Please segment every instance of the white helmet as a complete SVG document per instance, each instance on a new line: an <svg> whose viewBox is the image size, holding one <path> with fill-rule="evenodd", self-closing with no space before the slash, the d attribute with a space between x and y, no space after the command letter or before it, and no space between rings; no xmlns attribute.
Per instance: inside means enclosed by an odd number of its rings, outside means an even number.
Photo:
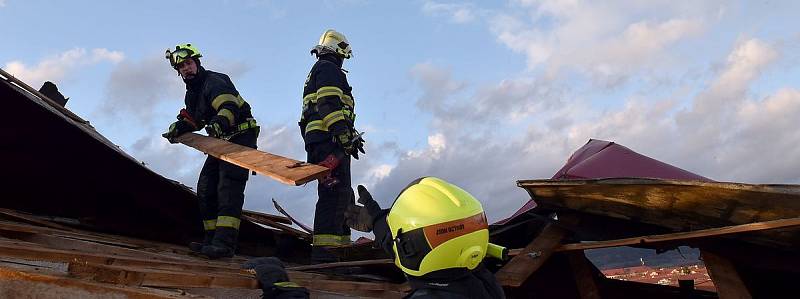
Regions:
<svg viewBox="0 0 800 299"><path fill-rule="evenodd" d="M334 53L346 58L352 58L352 50L347 39L343 34L332 29L327 29L321 36L317 45L311 49L311 53L319 55L330 53Z"/></svg>

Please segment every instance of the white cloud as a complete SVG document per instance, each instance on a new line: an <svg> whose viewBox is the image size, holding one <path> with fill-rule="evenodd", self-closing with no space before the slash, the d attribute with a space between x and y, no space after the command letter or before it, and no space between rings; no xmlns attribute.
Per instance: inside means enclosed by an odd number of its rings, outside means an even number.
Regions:
<svg viewBox="0 0 800 299"><path fill-rule="evenodd" d="M431 130L438 133L429 136L427 147L398 153L398 163L385 178L377 182L373 191L383 206L387 205L409 181L422 176L439 176L464 188L483 202L490 219L496 220L508 216L529 197L514 184L519 179L548 178L562 165L571 153L591 138L615 141L643 154L717 180L759 183L799 183L800 179L795 161L800 161L800 132L796 128L800 113L800 89L788 87L764 97L754 97L751 85L782 57L778 48L758 39L745 39L734 45L723 65L700 91L688 98L628 98L622 107L597 110L569 90L555 89L562 100L550 102L527 98L560 83L556 81L540 81L536 84L511 84L516 80L506 80L492 86L475 89L475 93L464 95L470 86L452 79L446 70L429 64L415 67L412 73L424 91L418 101L439 100L435 103L417 104L423 111L432 114ZM432 99L432 96L451 94L455 89L460 91L457 104L467 110L450 109L454 100L448 97ZM516 123L506 122L521 109L539 103L534 113L520 114ZM476 121L476 113L482 113L486 118ZM681 105L683 100L689 102L689 106Z"/></svg>
<svg viewBox="0 0 800 299"><path fill-rule="evenodd" d="M5 7L6 5L6 0L0 0L0 8Z"/></svg>
<svg viewBox="0 0 800 299"><path fill-rule="evenodd" d="M474 6L470 4L462 4L440 3L433 1L428 1L423 4L422 11L427 14L435 16L447 16L451 22L458 23L468 23L473 21L477 18Z"/></svg>
<svg viewBox="0 0 800 299"><path fill-rule="evenodd" d="M34 66L27 65L20 61L11 61L5 64L3 69L35 88L39 86L45 81L58 81L69 75L72 72L81 67L92 65L104 62L118 63L124 60L124 53L117 51L113 51L102 48L92 49L90 52L83 48L75 48L57 55L44 58Z"/></svg>
<svg viewBox="0 0 800 299"><path fill-rule="evenodd" d="M98 111L100 117L116 118L123 115L127 117L132 116L139 122L149 123L154 116L161 116L156 110L159 104L171 101L182 104L185 92L185 85L162 55L155 52L138 61L127 61L120 63L112 70L109 80L106 85L106 93L107 97ZM250 69L248 65L240 61L216 59L203 60L203 67L228 74L233 81L242 76ZM96 57L107 57L111 59L116 58L115 53L96 51ZM177 110L169 113L178 114Z"/></svg>
<svg viewBox="0 0 800 299"><path fill-rule="evenodd" d="M513 11L497 13L490 21L490 26L500 42L516 52L525 54L530 68L543 68L551 77L567 71L575 71L589 76L597 84L603 86L617 86L639 72L657 67L669 66L673 58L667 50L681 40L698 36L714 20L711 16L719 13L720 5L709 3L694 6L668 1L649 1L645 4L632 1L519 1Z"/></svg>

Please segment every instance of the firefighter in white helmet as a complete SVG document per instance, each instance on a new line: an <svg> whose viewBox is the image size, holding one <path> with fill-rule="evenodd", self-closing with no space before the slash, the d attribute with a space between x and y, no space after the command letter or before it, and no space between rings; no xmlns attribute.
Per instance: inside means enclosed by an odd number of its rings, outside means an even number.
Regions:
<svg viewBox="0 0 800 299"><path fill-rule="evenodd" d="M354 200L354 194L351 186L350 157L358 159L358 152L363 153L363 140L354 128L355 116L354 109L355 103L351 87L348 83L345 72L342 68L344 60L352 57L352 50L346 36L334 30L326 30L320 38L318 44L311 49L311 53L316 55L317 60L311 69L305 81L303 96L303 108L299 124L305 147L308 162L325 166L332 169L331 175L319 182L314 224L313 244L311 257L313 262L333 262L339 259L327 250L331 247L346 245L351 242L350 229L344 222L344 211Z"/></svg>

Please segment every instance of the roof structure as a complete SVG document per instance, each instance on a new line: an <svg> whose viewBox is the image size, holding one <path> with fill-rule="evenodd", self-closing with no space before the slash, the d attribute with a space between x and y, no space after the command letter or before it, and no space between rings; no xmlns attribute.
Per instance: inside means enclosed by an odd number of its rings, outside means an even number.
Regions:
<svg viewBox="0 0 800 299"><path fill-rule="evenodd" d="M250 211L244 212L238 256L226 261L210 261L189 252L185 244L202 236L195 194L185 186L154 173L94 130L89 123L4 72L0 72L0 99L15 112L7 116L15 129L0 132L0 155L6 156L0 192L0 297L73 298L194 298L217 297L256 298L261 294L253 274L239 268L242 261L253 256L277 256L287 262L291 280L310 289L314 297L362 297L401 298L409 289L404 277L388 256L365 238L335 251L344 262L308 265L309 228L295 228L290 215L279 216ZM528 191L532 200L509 218L490 226L490 241L510 249L510 260L485 259L486 268L494 272L509 298L777 298L793 292L794 278L799 277L800 185L755 185L717 182L636 153L627 148L607 141L589 140L551 180L518 180L518 186ZM622 246L668 250L681 244L699 248L716 293L691 276L653 274L656 283L625 281L625 273L608 272L610 279L586 258L584 250ZM249 166L260 164L248 151ZM193 137L200 145L204 139Z"/></svg>

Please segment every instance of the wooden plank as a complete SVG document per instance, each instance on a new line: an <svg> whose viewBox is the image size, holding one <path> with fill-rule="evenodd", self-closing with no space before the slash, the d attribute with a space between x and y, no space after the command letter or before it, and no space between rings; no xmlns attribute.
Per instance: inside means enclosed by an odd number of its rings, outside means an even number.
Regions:
<svg viewBox="0 0 800 299"><path fill-rule="evenodd" d="M556 180L528 180L518 181L518 186L526 189L542 208L561 210L566 209L590 214L651 224L677 231L694 230L791 218L800 216L800 185L757 185L733 183L686 181L634 178L615 178L611 179L577 180L560 181ZM788 232L781 230L738 236L743 240L758 244L782 248L800 243L800 231Z"/></svg>
<svg viewBox="0 0 800 299"><path fill-rule="evenodd" d="M565 251L582 250L634 245L649 244L673 241L693 239L708 237L714 237L749 232L761 231L782 228L795 228L800 227L800 217L795 218L761 222L739 225L685 232L637 237L613 240L567 244L561 246L555 251Z"/></svg>
<svg viewBox="0 0 800 299"><path fill-rule="evenodd" d="M568 259L571 266L580 297L583 299L600 299L601 297L597 285L596 278L592 270L592 266L585 256L583 252L572 252L567 254Z"/></svg>
<svg viewBox="0 0 800 299"><path fill-rule="evenodd" d="M254 211L247 210L243 210L241 214L252 216L257 216L261 218L265 218L275 222L286 224L292 224L292 221L288 217L270 214Z"/></svg>
<svg viewBox="0 0 800 299"><path fill-rule="evenodd" d="M24 222L57 229L68 231L72 231L76 230L70 227L48 221L40 219L32 215L8 209L0 208L0 214L4 215L14 220L19 220Z"/></svg>
<svg viewBox="0 0 800 299"><path fill-rule="evenodd" d="M100 282L127 285L132 286L163 287L210 287L233 288L246 288L251 289L258 288L258 281L251 275L247 275L219 272L176 271L123 266L116 266L102 265L83 262L70 262L68 272L75 277L94 280Z"/></svg>
<svg viewBox="0 0 800 299"><path fill-rule="evenodd" d="M716 287L720 299L746 299L753 297L741 279L732 263L728 260L722 257L704 250L701 247L701 255L704 263L713 282Z"/></svg>
<svg viewBox="0 0 800 299"><path fill-rule="evenodd" d="M99 282L135 286L144 286L164 288L232 288L255 289L259 288L258 282L252 274L243 275L226 273L216 273L185 271L170 271L155 269L101 265L77 262L69 264L69 273L74 276ZM305 273L294 271L288 271L290 280L311 290L323 291L342 292L349 294L364 294L364 292L388 292L387 295L394 293L399 297L408 286L398 284L374 282L361 282L325 279L323 275L309 275Z"/></svg>
<svg viewBox="0 0 800 299"><path fill-rule="evenodd" d="M219 261L199 260L172 261L156 260L145 258L128 257L101 253L88 253L71 250L63 250L46 248L34 247L28 243L22 242L14 242L0 241L0 250L3 256L22 259L38 261L73 262L77 260L95 264L126 266L147 267L156 267L162 269L176 270L209 271L224 271L236 273L246 273L246 271L240 269L240 263L226 263Z"/></svg>
<svg viewBox="0 0 800 299"><path fill-rule="evenodd" d="M299 266L287 268L287 270L303 271L310 270L329 269L334 268L345 267L349 267L371 265L390 265L394 264L394 260L390 259L377 259L373 260L367 260L344 262L338 262L317 264L311 265Z"/></svg>
<svg viewBox="0 0 800 299"><path fill-rule="evenodd" d="M285 184L298 186L314 180L322 178L331 172L328 168L264 152L216 138L201 135L194 133L187 133L177 137L178 141L188 146L192 147L217 158L272 178Z"/></svg>
<svg viewBox="0 0 800 299"><path fill-rule="evenodd" d="M113 285L88 281L62 276L0 267L0 297L9 298L85 298L94 299L115 297L134 298L208 298L185 293L147 288Z"/></svg>
<svg viewBox="0 0 800 299"><path fill-rule="evenodd" d="M538 270L552 254L556 248L561 245L561 241L567 233L566 230L551 223L545 226L541 233L522 250L515 256L495 274L498 281L502 286L519 287L532 274Z"/></svg>
<svg viewBox="0 0 800 299"><path fill-rule="evenodd" d="M310 234L313 234L313 230L309 227L298 221L294 218L279 205L277 201L273 198L272 200L273 204L277 211L285 216L292 222L300 227L305 231Z"/></svg>

